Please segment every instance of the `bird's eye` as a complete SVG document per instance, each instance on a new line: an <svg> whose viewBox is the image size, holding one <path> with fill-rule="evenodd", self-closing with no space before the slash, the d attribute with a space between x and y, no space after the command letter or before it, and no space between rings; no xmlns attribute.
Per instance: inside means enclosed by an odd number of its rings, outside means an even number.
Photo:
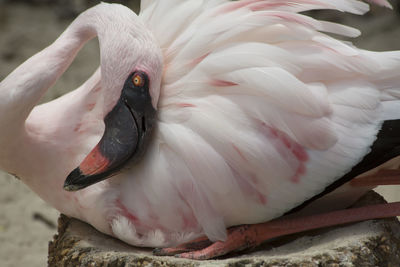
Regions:
<svg viewBox="0 0 400 267"><path fill-rule="evenodd" d="M139 74L135 74L134 76L133 74L132 81L134 85L134 86L138 87L142 87L144 85L145 79Z"/></svg>

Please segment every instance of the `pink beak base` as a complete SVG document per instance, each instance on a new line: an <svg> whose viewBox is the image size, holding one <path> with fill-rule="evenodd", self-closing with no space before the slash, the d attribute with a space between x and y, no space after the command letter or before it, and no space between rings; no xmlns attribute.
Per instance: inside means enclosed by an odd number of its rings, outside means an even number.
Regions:
<svg viewBox="0 0 400 267"><path fill-rule="evenodd" d="M93 149L86 157L79 166L79 168L82 174L86 176L98 174L102 173L108 170L108 168L110 165L110 161L103 155L102 154L99 148L99 145L96 145Z"/></svg>

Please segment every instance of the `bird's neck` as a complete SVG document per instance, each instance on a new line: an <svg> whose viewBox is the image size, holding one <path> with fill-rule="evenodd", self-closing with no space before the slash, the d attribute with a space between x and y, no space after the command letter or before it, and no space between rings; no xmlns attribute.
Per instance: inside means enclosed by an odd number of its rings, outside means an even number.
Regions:
<svg viewBox="0 0 400 267"><path fill-rule="evenodd" d="M130 18L131 16L119 14L126 10L121 7L112 9L109 4L101 4L93 8L89 9L76 18L72 23L55 42L26 61L17 68L0 83L0 168L9 172L19 174L14 164L20 160L16 158L18 153L24 153L21 149L20 145L24 139L29 135L26 125L26 121L32 110L44 94L58 79L62 75L72 62L78 52L85 43L96 36L98 36L101 49L102 63L102 70L105 64L108 59L103 58L108 48L107 45L115 38L116 30L126 23L130 23L126 17ZM105 110L102 115L104 118ZM105 95L102 97L110 97ZM46 125L50 127L53 125Z"/></svg>
<svg viewBox="0 0 400 267"><path fill-rule="evenodd" d="M33 108L48 89L53 85L69 66L82 46L89 40L96 36L95 28L90 26L87 22L85 17L79 16L55 42L43 50L33 56L23 63L3 80L0 85L0 130L0 147L2 148L0 154L0 168L13 173L17 172L12 165L16 162L15 155L22 149L19 145L26 136L26 127L25 122Z"/></svg>
<svg viewBox="0 0 400 267"><path fill-rule="evenodd" d="M85 88L81 89L82 94L64 98L64 102L50 103L37 108L32 112L34 107L43 95L57 80L69 66L82 46L97 35L101 46L110 42L106 40L115 36L116 27L115 14L108 14L106 4L102 4L83 13L77 18L55 42L23 63L0 83L0 168L19 177L30 187L44 199L61 211L71 215L78 216L69 212L67 203L71 194L66 192L62 192L62 183L66 176L85 155L101 136L102 132L102 121L104 112L102 108L89 114L95 114L87 119L82 119L87 97L84 93ZM86 123L86 129L78 129L80 121ZM106 25L113 24L113 29ZM80 134L79 130L85 131Z"/></svg>

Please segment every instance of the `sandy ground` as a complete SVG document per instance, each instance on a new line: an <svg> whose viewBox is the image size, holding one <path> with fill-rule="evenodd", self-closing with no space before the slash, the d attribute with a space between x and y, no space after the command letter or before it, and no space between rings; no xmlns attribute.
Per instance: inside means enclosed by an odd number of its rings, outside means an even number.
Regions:
<svg viewBox="0 0 400 267"><path fill-rule="evenodd" d="M47 244L55 232L56 220L59 214L35 195L23 184L11 176L0 171L0 265L9 267L14 266L45 266L47 261ZM87 6L79 1L59 1L65 4L61 6L29 5L18 2L0 1L0 81L16 67L29 57L42 49L52 42L65 28L77 13ZM359 27L365 33L365 37L360 38L354 42L363 48L375 50L383 50L400 49L400 19L395 17L390 11L374 7L373 14L363 19L353 16L348 16L340 22ZM91 41L80 53L69 70L65 73L57 84L44 97L43 101L47 101L63 94L69 90L75 88L89 77L99 63L98 48L96 41ZM381 189L386 198L392 201L396 199L400 200L400 187L395 187ZM332 15L320 14L321 16L333 19Z"/></svg>

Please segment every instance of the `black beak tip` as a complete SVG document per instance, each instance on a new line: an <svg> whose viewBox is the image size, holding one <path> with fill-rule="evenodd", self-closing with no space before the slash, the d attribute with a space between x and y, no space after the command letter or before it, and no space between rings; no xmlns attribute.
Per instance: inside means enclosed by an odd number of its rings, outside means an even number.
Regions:
<svg viewBox="0 0 400 267"><path fill-rule="evenodd" d="M85 180L85 175L83 175L81 171L78 166L78 168L74 169L67 177L64 183L63 188L64 190L69 191L76 191L85 187L85 185L81 182Z"/></svg>

